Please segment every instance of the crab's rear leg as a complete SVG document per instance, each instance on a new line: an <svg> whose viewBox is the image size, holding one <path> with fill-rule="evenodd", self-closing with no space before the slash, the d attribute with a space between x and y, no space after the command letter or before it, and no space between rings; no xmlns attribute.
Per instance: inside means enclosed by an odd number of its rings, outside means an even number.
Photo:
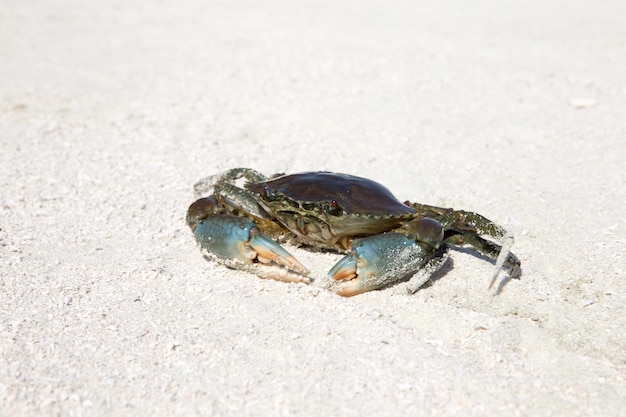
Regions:
<svg viewBox="0 0 626 417"><path fill-rule="evenodd" d="M517 257L509 251L514 241L513 237L509 234L502 239L502 246L471 233L459 233L456 231L448 231L445 242L456 245L463 245L467 244L472 246L482 254L495 261L495 268L488 289L492 288L501 270L506 268L511 278L518 279L521 275L521 263Z"/></svg>
<svg viewBox="0 0 626 417"><path fill-rule="evenodd" d="M253 196L237 185L238 181L249 182L257 182L267 179L264 175L252 169L246 168L234 168L217 175L213 175L203 178L194 185L194 194L197 199L211 195L218 196L222 200L236 201L238 206L246 213L257 218L267 218L266 214L261 210Z"/></svg>
<svg viewBox="0 0 626 417"><path fill-rule="evenodd" d="M193 187L196 198L200 198L214 193L218 193L224 185L233 185L238 180L242 178L248 181L255 182L261 181L267 179L264 175L255 170L248 168L233 168L219 174L206 177L198 181Z"/></svg>
<svg viewBox="0 0 626 417"><path fill-rule="evenodd" d="M310 283L309 272L297 259L274 241L262 234L255 222L248 218L235 215L229 213L229 207L220 206L216 197L212 196L196 201L188 208L187 221L200 247L219 261L232 268L249 270L262 278L269 278L282 281Z"/></svg>
<svg viewBox="0 0 626 417"><path fill-rule="evenodd" d="M490 282L489 289L493 286L499 273L503 268L507 270L511 278L519 278L521 274L521 261L510 251L514 241L513 236L502 227L478 213L460 210L442 208L414 203L406 203L419 211L421 215L437 219L443 226L445 231L443 242L455 245L471 245L482 254L495 261L495 270ZM492 238L495 242L486 239L481 236Z"/></svg>

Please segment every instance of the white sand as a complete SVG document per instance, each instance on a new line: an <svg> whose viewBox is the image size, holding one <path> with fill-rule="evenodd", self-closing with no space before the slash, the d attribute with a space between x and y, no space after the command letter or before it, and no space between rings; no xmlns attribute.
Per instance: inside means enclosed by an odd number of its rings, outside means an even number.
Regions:
<svg viewBox="0 0 626 417"><path fill-rule="evenodd" d="M405 415L626 416L625 207L626 199L626 4L622 1L396 1L187 1L69 1L5 3L0 21L0 415L98 416L103 415L240 415L398 416ZM411 297L389 288L345 300L315 286L293 285L264 280L204 260L183 220L195 180L238 165L269 173L325 169L370 177L388 186L399 198L477 211L501 223L517 235L514 251L523 261L523 279L509 282L498 297L485 290L493 266L468 251L453 251L453 266L443 278ZM289 248L319 276L338 258Z"/></svg>

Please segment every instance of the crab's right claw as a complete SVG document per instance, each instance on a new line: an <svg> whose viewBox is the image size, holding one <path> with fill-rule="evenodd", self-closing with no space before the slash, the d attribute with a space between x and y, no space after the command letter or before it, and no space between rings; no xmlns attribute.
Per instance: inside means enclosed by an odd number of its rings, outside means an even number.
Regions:
<svg viewBox="0 0 626 417"><path fill-rule="evenodd" d="M199 245L205 250L216 257L230 267L246 269L253 269L253 272L262 277L291 282L310 283L309 271L294 257L282 247L268 237L263 235L252 220L227 214L211 214L203 218L196 216L198 209L194 207L193 214L191 205L187 220Z"/></svg>
<svg viewBox="0 0 626 417"><path fill-rule="evenodd" d="M343 296L351 296L380 288L393 283L414 274L428 259L428 253L412 239L402 234L396 233L389 233L354 240L352 252L340 260L328 273L328 277L331 282L330 289Z"/></svg>

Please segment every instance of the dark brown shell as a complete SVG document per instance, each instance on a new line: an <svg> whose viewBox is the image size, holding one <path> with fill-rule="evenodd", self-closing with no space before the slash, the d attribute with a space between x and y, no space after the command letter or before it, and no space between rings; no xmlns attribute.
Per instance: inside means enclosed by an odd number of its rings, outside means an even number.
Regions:
<svg viewBox="0 0 626 417"><path fill-rule="evenodd" d="M344 174L328 172L307 172L295 174L286 175L259 182L246 184L246 188L261 195L273 192L300 203L315 203L336 200L347 215L354 215L378 217L401 217L416 213L414 209L402 203L384 186L374 181L365 178Z"/></svg>

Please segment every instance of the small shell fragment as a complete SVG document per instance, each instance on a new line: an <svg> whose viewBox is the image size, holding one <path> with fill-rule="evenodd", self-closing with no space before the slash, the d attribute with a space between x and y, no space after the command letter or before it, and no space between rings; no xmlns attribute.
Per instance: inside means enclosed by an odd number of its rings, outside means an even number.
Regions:
<svg viewBox="0 0 626 417"><path fill-rule="evenodd" d="M594 107L597 103L596 99L590 98L573 98L569 100L569 102L570 106L576 109L584 109Z"/></svg>

